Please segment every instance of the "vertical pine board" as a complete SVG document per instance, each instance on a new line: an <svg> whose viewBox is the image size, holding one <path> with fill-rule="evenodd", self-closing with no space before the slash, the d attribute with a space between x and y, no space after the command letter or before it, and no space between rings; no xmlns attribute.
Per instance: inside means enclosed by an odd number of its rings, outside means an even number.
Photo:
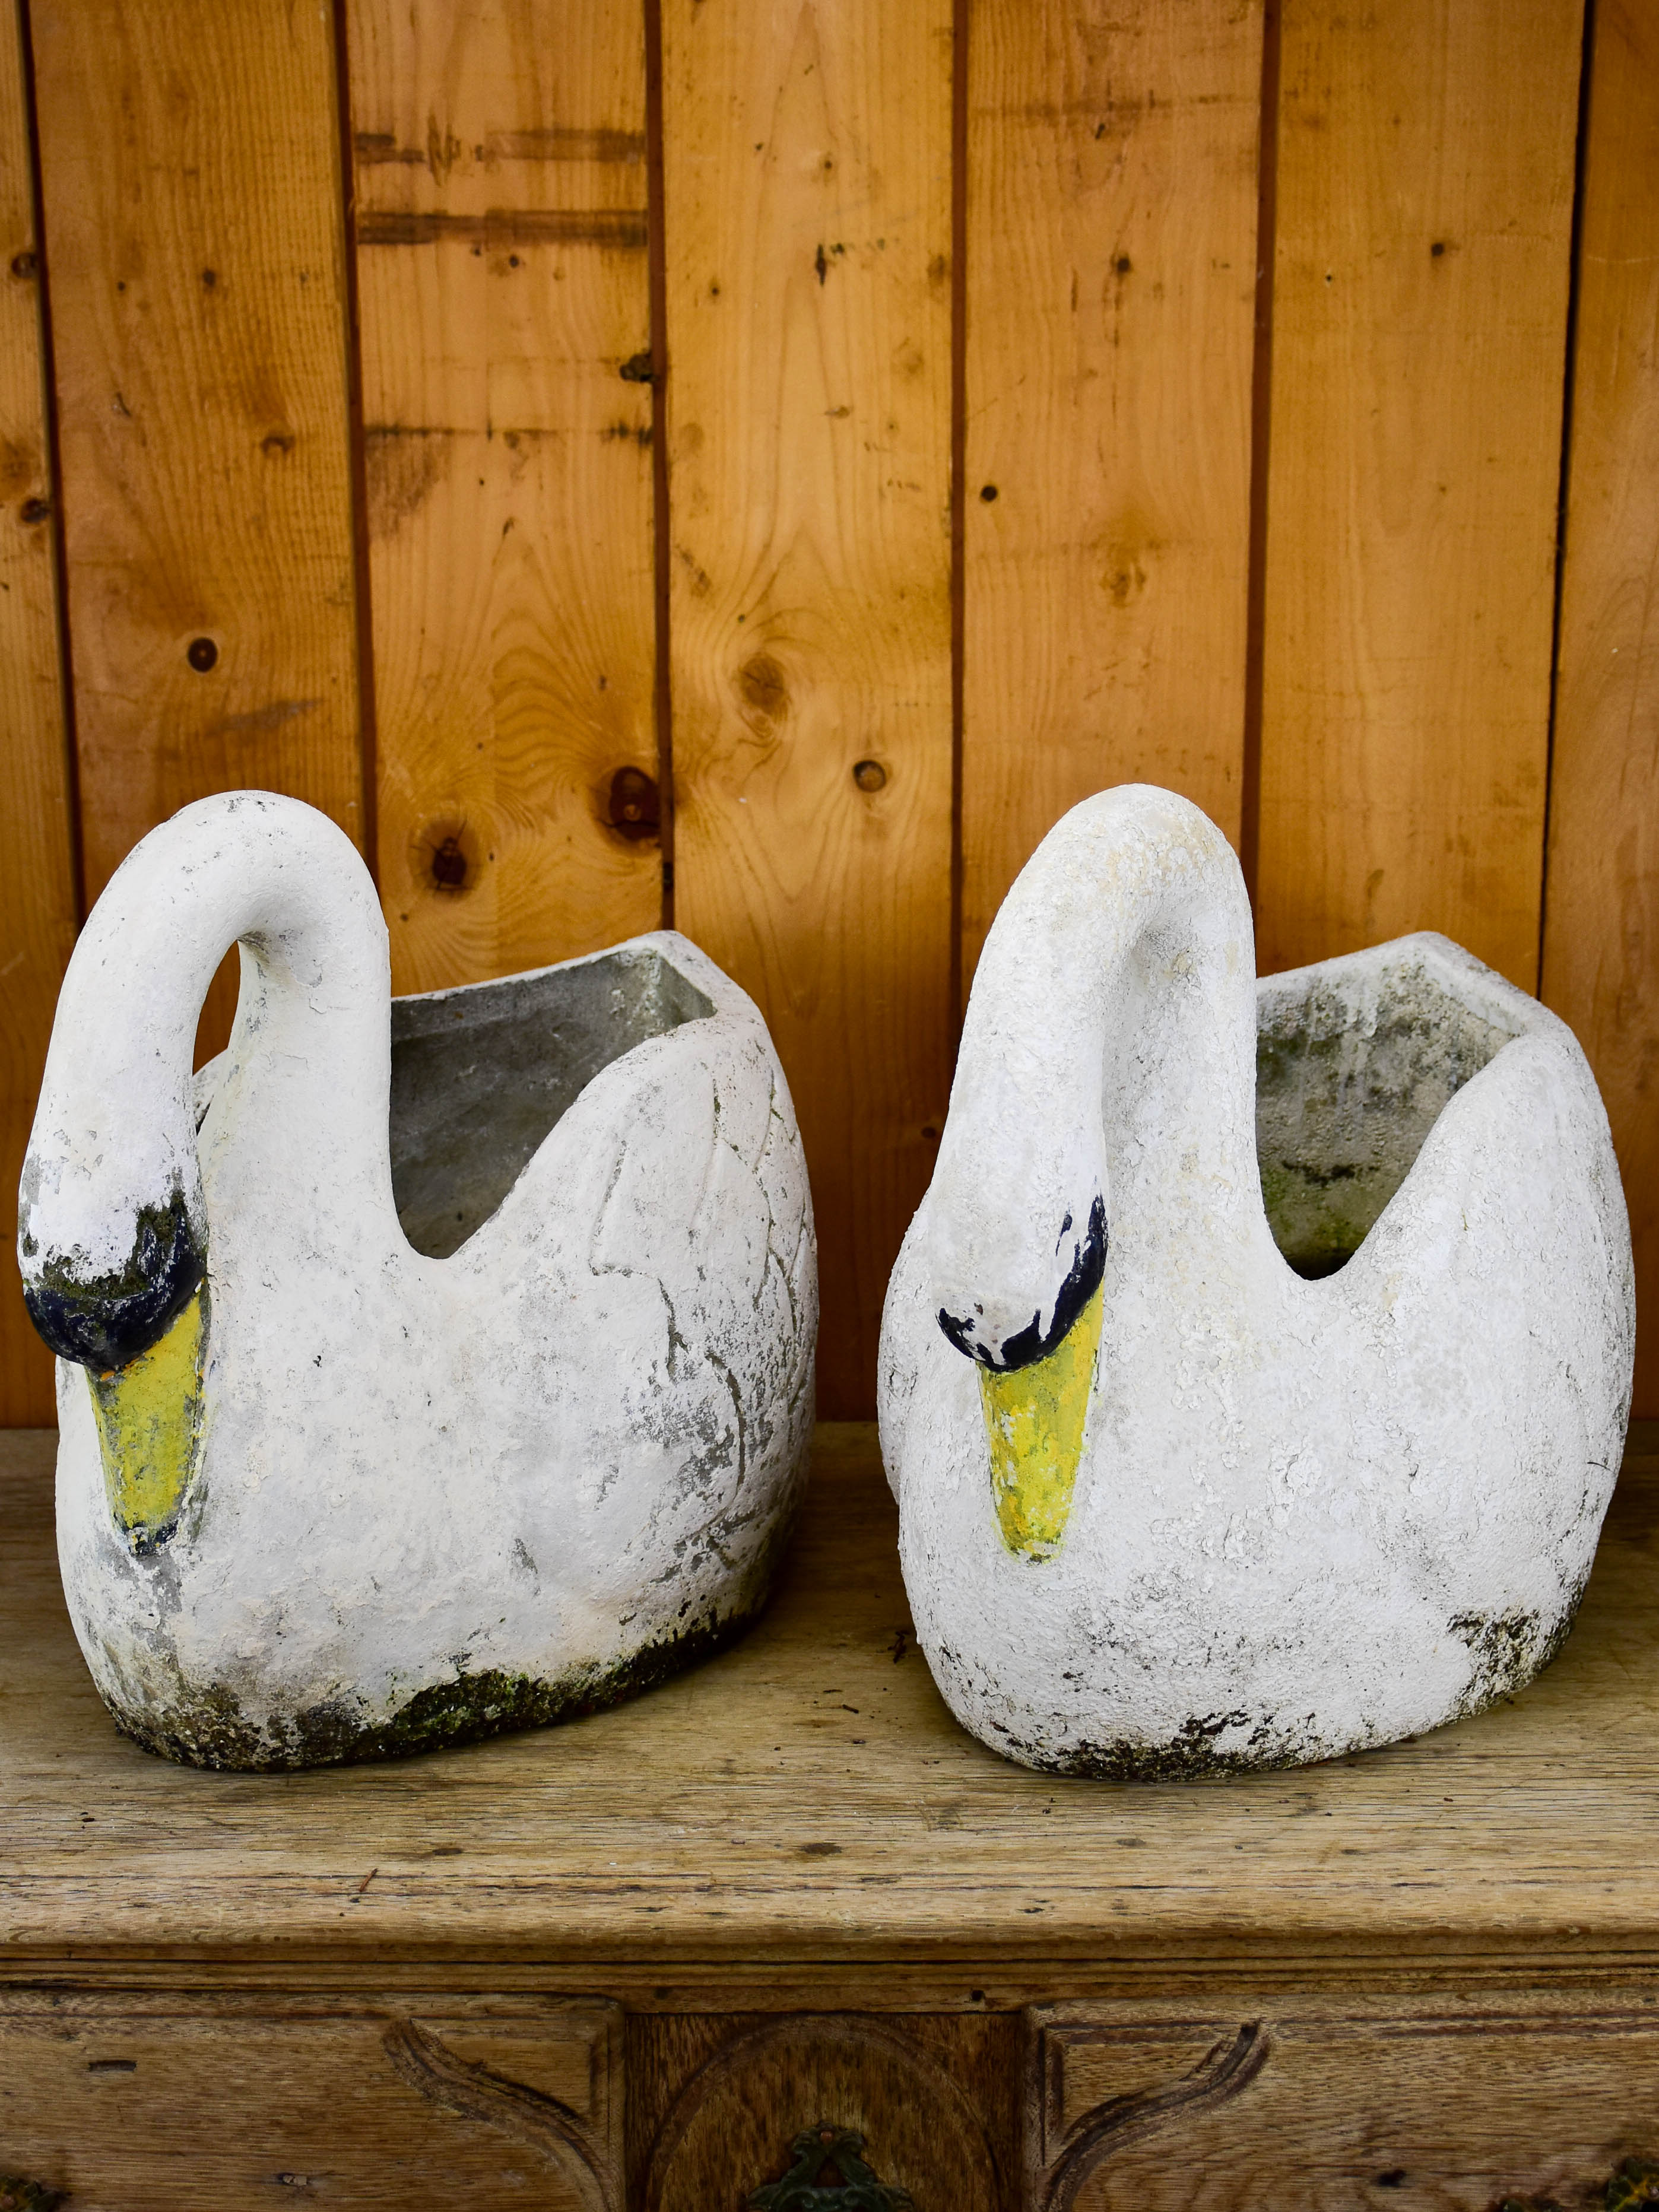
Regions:
<svg viewBox="0 0 1659 2212"><path fill-rule="evenodd" d="M1543 967L1543 996L1575 1028L1592 1061L1609 1111L1632 1216L1639 1289L1636 1412L1659 1413L1659 15L1643 0L1597 0L1586 153Z"/></svg>
<svg viewBox="0 0 1659 2212"><path fill-rule="evenodd" d="M756 996L772 1026L800 1117L815 1190L823 1308L819 1374L821 1409L833 1416L869 1412L882 1294L900 1238L927 1179L947 1091L951 769L948 496L950 428L951 17L947 1L665 0L664 87L678 922Z"/></svg>
<svg viewBox="0 0 1659 2212"><path fill-rule="evenodd" d="M76 929L65 734L61 687L30 156L16 12L0 9L0 1188L5 1251L0 1258L0 1425L48 1423L53 1419L52 1363L27 1319L13 1256L15 1193L61 976Z"/></svg>
<svg viewBox="0 0 1659 2212"><path fill-rule="evenodd" d="M974 9L969 65L963 830L963 978L1014 875L1055 819L1088 794L1122 781L1147 780L1182 791L1237 842L1243 767L1253 351L1262 20L1255 0L1147 0L1128 10L1101 0L989 0Z"/></svg>
<svg viewBox="0 0 1659 2212"><path fill-rule="evenodd" d="M1394 0L1364 9L1311 0L1285 9L1283 22L1265 600L1258 931L1263 970L1331 955L1422 927L1442 929L1528 989L1536 984L1557 508L1581 21L1580 0Z"/></svg>
<svg viewBox="0 0 1659 2212"><path fill-rule="evenodd" d="M226 787L261 785L310 799L362 840L341 204L332 27L325 6L216 0L33 0L32 24L58 392L84 866L91 897L146 830L193 798ZM217 656L203 672L186 656L204 638Z"/></svg>
<svg viewBox="0 0 1659 2212"><path fill-rule="evenodd" d="M621 373L649 348L643 15L638 0L443 0L414 10L398 0L353 0L349 23L379 769L378 848L398 989L428 988L574 956L659 924L660 848L611 825L611 783L620 768L656 776L651 383Z"/></svg>

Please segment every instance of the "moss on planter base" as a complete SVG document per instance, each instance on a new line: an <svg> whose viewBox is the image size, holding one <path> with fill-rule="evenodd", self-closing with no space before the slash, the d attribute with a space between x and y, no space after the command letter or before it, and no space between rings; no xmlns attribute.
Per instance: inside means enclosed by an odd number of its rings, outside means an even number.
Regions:
<svg viewBox="0 0 1659 2212"><path fill-rule="evenodd" d="M576 1719L632 1698L725 1650L738 1639L763 1608L713 1616L609 1666L577 1665L551 1681L495 1669L459 1674L416 1692L387 1720L369 1723L345 1700L326 1701L262 1724L249 1720L232 1691L218 1686L178 1702L166 1721L111 1705L118 1729L147 1750L197 1768L269 1772L362 1763L465 1745L501 1733Z"/></svg>
<svg viewBox="0 0 1659 2212"><path fill-rule="evenodd" d="M1105 1743L1081 1743L1061 1753L1022 1739L1016 1731L994 1720L988 1723L999 1750L1040 1771L1079 1779L1142 1783L1223 1779L1321 1761L1376 1744L1319 1741L1305 1729L1301 1735L1258 1723L1242 1749L1218 1750L1213 1739L1249 1720L1243 1712L1189 1719L1177 1735L1160 1745L1126 1738ZM1547 1624L1534 1612L1459 1615L1447 1626L1467 1646L1475 1665L1473 1678L1449 1721L1474 1717L1528 1686L1557 1657L1570 1633L1584 1591L1582 1583L1558 1617Z"/></svg>

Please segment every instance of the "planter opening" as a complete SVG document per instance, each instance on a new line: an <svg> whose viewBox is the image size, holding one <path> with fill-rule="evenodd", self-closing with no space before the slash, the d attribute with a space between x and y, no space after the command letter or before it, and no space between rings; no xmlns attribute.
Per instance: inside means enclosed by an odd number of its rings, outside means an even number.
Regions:
<svg viewBox="0 0 1659 2212"><path fill-rule="evenodd" d="M1516 1035L1458 995L1456 971L1442 968L1431 949L1408 940L1400 963L1334 978L1328 966L1264 978L1258 987L1256 1143L1266 1210L1278 1248L1297 1273L1314 1279L1336 1273L1351 1257L1407 1175L1444 1104Z"/></svg>
<svg viewBox="0 0 1659 2212"><path fill-rule="evenodd" d="M431 1257L448 1257L495 1211L550 1132L594 1075L635 1046L715 1011L708 1000L656 951L622 951L539 972L459 989L393 1000L392 1009L391 1158L395 1201L404 1231L416 1249Z"/></svg>

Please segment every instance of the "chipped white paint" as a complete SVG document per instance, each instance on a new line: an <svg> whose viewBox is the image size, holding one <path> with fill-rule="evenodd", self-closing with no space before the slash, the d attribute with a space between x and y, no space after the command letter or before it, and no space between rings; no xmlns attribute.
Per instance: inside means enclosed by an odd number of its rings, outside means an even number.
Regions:
<svg viewBox="0 0 1659 2212"><path fill-rule="evenodd" d="M727 1635L759 1605L805 1472L817 1311L814 1243L804 1159L784 1077L754 1005L684 938L641 937L599 962L659 963L683 1003L672 1027L621 1052L587 1081L483 1224L444 1259L411 1249L396 1212L387 1139L391 1065L387 940L370 878L350 842L320 814L284 798L240 793L193 805L143 842L109 884L76 947L62 995L22 1190L19 1251L33 1310L58 1336L108 1327L132 1354L164 1324L131 1303L169 1266L186 1290L191 1271L150 1244L135 1252L135 1223L182 1222L178 1242L204 1253L209 1294L199 1434L172 1532L125 1532L112 1508L86 1367L59 1359L58 1546L72 1617L96 1684L125 1727L173 1755L218 1764L296 1764L424 1744L605 1700ZM190 1066L198 1009L218 959L240 939L243 987L231 1046L207 1077L199 1139ZM398 1008L477 1011L487 985ZM592 984L582 962L545 974Z"/></svg>
<svg viewBox="0 0 1659 2212"><path fill-rule="evenodd" d="M880 1361L882 1446L900 1504L902 1562L921 1642L953 1711L988 1744L1032 1765L1090 1775L1164 1775L1316 1759L1432 1727L1524 1682L1553 1652L1578 1602L1620 1459L1632 1364L1633 1295L1626 1213L1603 1110L1583 1052L1557 1018L1443 938L1423 934L1255 984L1251 918L1235 858L1210 822L1172 793L1128 786L1080 805L1051 833L1007 896L976 973L938 1168L889 1285ZM1030 1539L993 1502L990 1440L999 1404L1035 1402L1092 1316L1061 1327L1090 1285L1085 1224L1098 1197L1109 1227L1091 1392L1054 1543ZM1034 1496L1066 1475L1065 1426L1002 1425L999 1451ZM1023 1367L996 1376L1011 1343Z"/></svg>

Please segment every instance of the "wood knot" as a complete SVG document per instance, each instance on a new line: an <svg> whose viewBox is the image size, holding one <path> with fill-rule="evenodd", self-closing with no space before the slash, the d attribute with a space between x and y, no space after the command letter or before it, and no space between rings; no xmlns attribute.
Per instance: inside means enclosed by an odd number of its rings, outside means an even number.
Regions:
<svg viewBox="0 0 1659 2212"><path fill-rule="evenodd" d="M414 854L414 873L441 896L460 896L476 885L483 863L477 840L464 817L447 817L430 820L416 836Z"/></svg>
<svg viewBox="0 0 1659 2212"><path fill-rule="evenodd" d="M656 837L660 830L660 795L658 783L648 773L634 765L618 768L610 783L606 815L610 828L632 842Z"/></svg>
<svg viewBox="0 0 1659 2212"><path fill-rule="evenodd" d="M853 769L853 777L856 786L862 792L872 793L882 789L888 780L887 771L880 762L867 758L857 762Z"/></svg>
<svg viewBox="0 0 1659 2212"><path fill-rule="evenodd" d="M737 686L750 714L768 724L775 724L788 715L790 697L786 673L776 659L764 651L754 654L738 670Z"/></svg>
<svg viewBox="0 0 1659 2212"><path fill-rule="evenodd" d="M467 860L458 837L452 834L444 838L433 850L429 872L434 884L441 888L458 890L465 886L468 871Z"/></svg>
<svg viewBox="0 0 1659 2212"><path fill-rule="evenodd" d="M214 669L219 657L219 648L213 639L205 635L200 635L190 641L185 655L189 665L198 672L205 673Z"/></svg>

